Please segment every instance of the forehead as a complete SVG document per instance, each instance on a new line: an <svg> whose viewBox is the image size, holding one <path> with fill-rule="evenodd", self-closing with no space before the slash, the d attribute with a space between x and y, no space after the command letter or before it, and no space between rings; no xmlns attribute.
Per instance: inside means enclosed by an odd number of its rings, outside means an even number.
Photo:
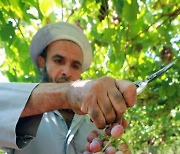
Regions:
<svg viewBox="0 0 180 154"><path fill-rule="evenodd" d="M83 62L83 54L81 49L79 45L74 42L67 40L59 40L55 41L48 45L47 50L47 58L48 58L54 55L54 54L58 54L64 57L68 57L72 59L77 60L81 62Z"/></svg>

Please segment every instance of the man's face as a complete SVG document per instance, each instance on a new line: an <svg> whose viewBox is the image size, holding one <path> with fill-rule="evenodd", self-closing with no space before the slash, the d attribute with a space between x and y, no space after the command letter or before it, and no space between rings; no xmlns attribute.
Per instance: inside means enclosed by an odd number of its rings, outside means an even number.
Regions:
<svg viewBox="0 0 180 154"><path fill-rule="evenodd" d="M75 43L71 41L65 40L59 40L50 44L47 48L47 52L46 59L45 59L41 56L38 57L38 63L41 69L42 67L44 71L43 74L46 74L47 76L46 82L58 82L58 83L74 81L80 79L81 74L82 72L82 68L83 56L81 48Z"/></svg>

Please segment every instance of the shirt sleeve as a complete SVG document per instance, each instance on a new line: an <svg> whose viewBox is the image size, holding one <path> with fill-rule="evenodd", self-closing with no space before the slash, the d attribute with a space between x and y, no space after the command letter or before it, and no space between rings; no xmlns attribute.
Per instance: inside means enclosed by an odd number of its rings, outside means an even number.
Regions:
<svg viewBox="0 0 180 154"><path fill-rule="evenodd" d="M24 118L20 118L20 116L33 90L38 84L39 83L0 83L0 147L16 149L20 149L27 145L36 134L37 129L41 120L42 115L38 115Z"/></svg>

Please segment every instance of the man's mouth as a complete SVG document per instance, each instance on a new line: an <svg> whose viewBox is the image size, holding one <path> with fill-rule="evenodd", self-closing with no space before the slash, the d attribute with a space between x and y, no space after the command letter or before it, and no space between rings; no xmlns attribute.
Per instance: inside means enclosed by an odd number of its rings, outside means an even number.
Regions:
<svg viewBox="0 0 180 154"><path fill-rule="evenodd" d="M70 82L70 79L65 77L60 77L62 78L57 78L56 83L63 83Z"/></svg>

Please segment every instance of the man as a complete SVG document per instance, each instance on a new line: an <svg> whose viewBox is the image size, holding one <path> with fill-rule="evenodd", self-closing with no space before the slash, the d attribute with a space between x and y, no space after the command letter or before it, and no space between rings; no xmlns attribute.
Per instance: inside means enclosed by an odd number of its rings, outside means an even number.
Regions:
<svg viewBox="0 0 180 154"><path fill-rule="evenodd" d="M80 81L81 73L88 68L92 60L92 53L90 45L87 39L81 30L77 27L63 22L52 24L50 24L40 29L34 37L31 43L30 50L31 57L33 61L43 74L42 81L51 83L29 84L12 83L10 84L0 84L0 116L3 117L0 121L0 146L14 154L61 154L65 153L70 154L82 153L85 149L86 138L88 133L97 128L102 129L108 124L115 122L121 122L123 114L127 108L134 105L136 98L136 89L135 85L128 81L117 80L109 77L104 77L94 80L90 80ZM2 97L7 94L7 98ZM89 118L86 114L87 114L91 117Z"/></svg>

